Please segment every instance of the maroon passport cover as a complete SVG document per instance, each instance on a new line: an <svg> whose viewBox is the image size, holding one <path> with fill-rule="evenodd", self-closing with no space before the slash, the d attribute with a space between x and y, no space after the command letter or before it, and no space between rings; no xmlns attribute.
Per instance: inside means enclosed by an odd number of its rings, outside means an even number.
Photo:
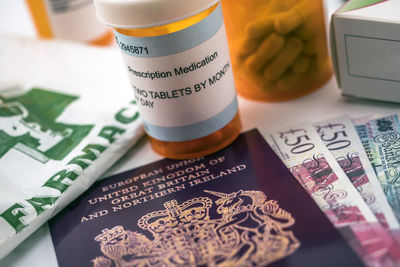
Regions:
<svg viewBox="0 0 400 267"><path fill-rule="evenodd" d="M96 183L83 195L50 221L50 229L60 267L79 266L291 266L363 266L360 261L314 202L255 129L240 135L232 145L214 154L201 158L183 161L165 159L151 164L115 175Z"/></svg>

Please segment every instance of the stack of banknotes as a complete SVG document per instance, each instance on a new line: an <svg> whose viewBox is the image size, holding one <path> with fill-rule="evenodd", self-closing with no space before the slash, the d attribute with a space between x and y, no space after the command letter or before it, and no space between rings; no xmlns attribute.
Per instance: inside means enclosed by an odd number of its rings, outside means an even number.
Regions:
<svg viewBox="0 0 400 267"><path fill-rule="evenodd" d="M271 133L266 136L268 142L296 178L313 198L329 219L367 266L400 266L400 126L399 115L394 113L386 115L374 115L353 119L347 116L343 116L314 123L303 123Z"/></svg>

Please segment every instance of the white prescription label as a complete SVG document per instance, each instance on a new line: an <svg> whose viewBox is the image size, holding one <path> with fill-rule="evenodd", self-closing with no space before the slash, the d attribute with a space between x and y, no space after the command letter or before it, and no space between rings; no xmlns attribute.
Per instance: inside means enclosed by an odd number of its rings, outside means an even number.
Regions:
<svg viewBox="0 0 400 267"><path fill-rule="evenodd" d="M90 41L99 38L108 31L108 27L104 25L97 19L94 5L92 0L45 0L50 26L54 37L64 39L79 41Z"/></svg>
<svg viewBox="0 0 400 267"><path fill-rule="evenodd" d="M186 141L206 136L222 128L232 120L237 112L237 101L224 24L220 4L209 16L196 24L183 30L166 35L151 37L132 37L115 32L117 42L122 52L128 73L145 126L146 132L154 138L165 141Z"/></svg>

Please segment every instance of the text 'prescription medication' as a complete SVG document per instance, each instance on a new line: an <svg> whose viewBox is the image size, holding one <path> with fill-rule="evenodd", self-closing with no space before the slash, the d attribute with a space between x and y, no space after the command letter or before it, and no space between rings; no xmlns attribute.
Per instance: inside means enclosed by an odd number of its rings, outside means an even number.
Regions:
<svg viewBox="0 0 400 267"><path fill-rule="evenodd" d="M95 0L96 11L99 19L114 28L115 38L121 51L147 134L155 151L167 157L179 159L202 156L216 151L230 144L239 134L241 127L238 111L238 106L220 2L215 0L155 0L151 1L133 0L120 1L110 0Z"/></svg>
<svg viewBox="0 0 400 267"><path fill-rule="evenodd" d="M41 38L56 38L84 42L95 45L108 45L112 43L113 39L113 33L106 26L99 22L96 17L94 5L92 0L26 0L26 2L30 12L38 34Z"/></svg>

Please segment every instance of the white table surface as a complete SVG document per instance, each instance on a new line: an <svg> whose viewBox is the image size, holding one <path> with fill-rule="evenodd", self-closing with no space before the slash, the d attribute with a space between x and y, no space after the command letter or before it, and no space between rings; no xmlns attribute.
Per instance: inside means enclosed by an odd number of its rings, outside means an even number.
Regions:
<svg viewBox="0 0 400 267"><path fill-rule="evenodd" d="M360 116L375 113L381 113L400 108L400 104L354 99L343 98L333 76L328 83L316 92L295 100L276 103L255 102L239 97L239 107L244 131L257 127L262 133L304 121L316 121L340 115L347 114L351 116ZM26 240L9 255L0 261L0 267L28 266L33 267L48 267L58 266L47 223ZM29 15L23 0L0 0L0 34L13 34L35 38L36 34ZM152 151L146 139L143 139L134 147L104 175L121 172L133 168L161 159L161 157ZM327 16L343 3L341 0L325 0L325 4Z"/></svg>

